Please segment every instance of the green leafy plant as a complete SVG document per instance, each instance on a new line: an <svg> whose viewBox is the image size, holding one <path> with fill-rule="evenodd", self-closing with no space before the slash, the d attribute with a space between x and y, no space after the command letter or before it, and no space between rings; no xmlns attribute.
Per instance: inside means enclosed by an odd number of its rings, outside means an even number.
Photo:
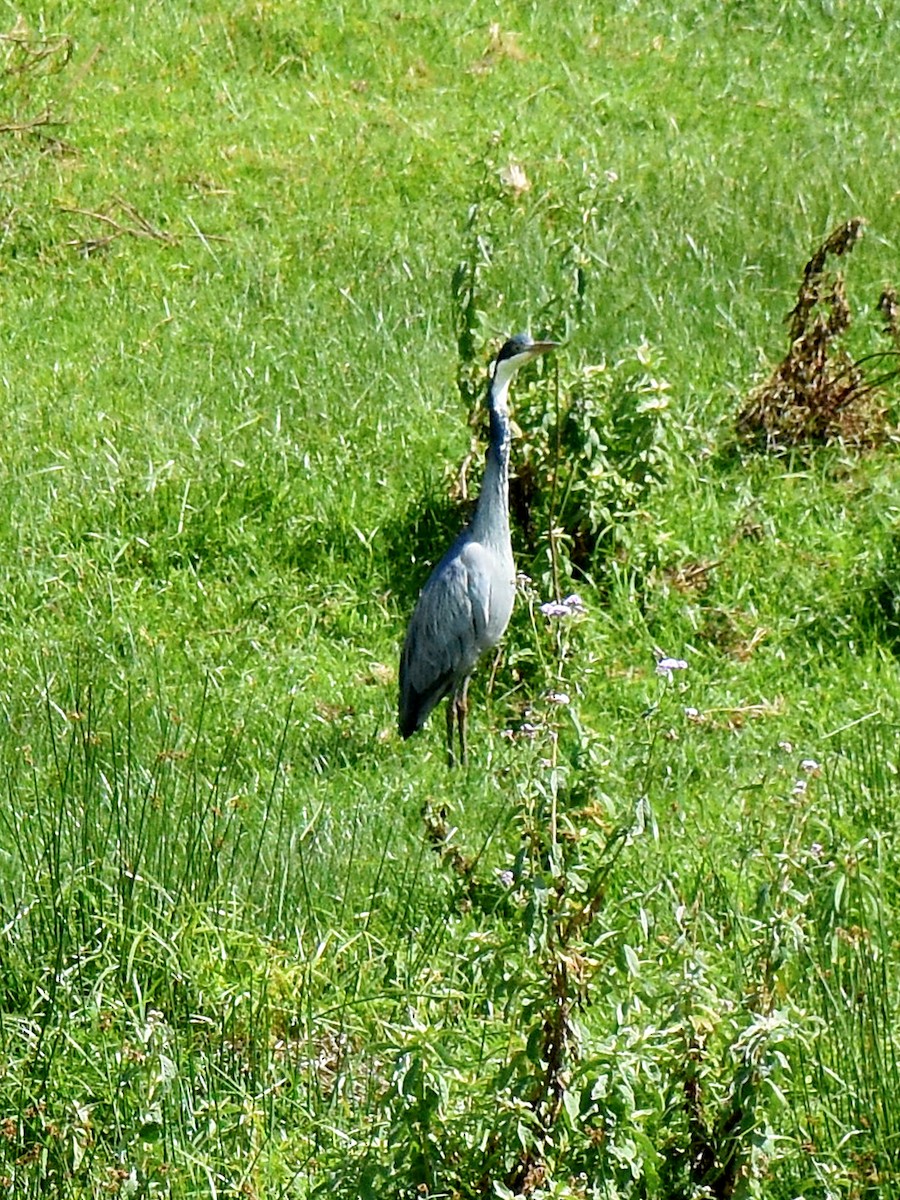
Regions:
<svg viewBox="0 0 900 1200"><path fill-rule="evenodd" d="M613 364L561 368L556 407L538 407L541 399L527 391L518 418L525 432L519 448L519 461L511 492L511 504L526 535L530 551L538 560L550 557L551 533L568 569L600 576L611 560L627 555L643 542L639 525L646 519L653 499L677 468L682 442L658 353L645 344L632 349Z"/></svg>
<svg viewBox="0 0 900 1200"><path fill-rule="evenodd" d="M522 435L517 444L510 494L511 509L528 554L542 572L556 555L551 574L541 576L558 590L559 557L564 557L567 570L598 573L611 558L635 548L633 525L645 516L654 495L676 470L682 442L659 352L644 341L610 363L574 365L565 354L556 366L555 391L549 404L547 388L529 388L524 380L517 390L515 419ZM458 346L457 384L463 397L478 420L483 376L481 358L487 336L486 294L493 272L493 245L499 226L508 222L517 200L500 186L497 165L490 153L483 160L481 178L463 230L463 251L450 283ZM554 232L550 247L566 289L543 304L550 330L560 330L570 318L579 323L591 317L585 301L589 280L599 267L586 245L598 234L599 183L581 182L571 203L578 216L577 228Z"/></svg>

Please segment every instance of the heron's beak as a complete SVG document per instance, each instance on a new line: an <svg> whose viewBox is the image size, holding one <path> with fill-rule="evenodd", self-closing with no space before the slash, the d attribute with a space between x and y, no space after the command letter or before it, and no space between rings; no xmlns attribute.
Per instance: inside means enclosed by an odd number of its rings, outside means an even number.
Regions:
<svg viewBox="0 0 900 1200"><path fill-rule="evenodd" d="M535 356L551 351L559 347L561 343L554 341L545 340L543 341L535 341L528 349L530 355Z"/></svg>

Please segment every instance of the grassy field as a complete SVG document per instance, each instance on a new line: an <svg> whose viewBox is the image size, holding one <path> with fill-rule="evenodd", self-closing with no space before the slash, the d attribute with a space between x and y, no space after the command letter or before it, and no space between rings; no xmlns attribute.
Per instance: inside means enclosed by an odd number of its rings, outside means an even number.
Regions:
<svg viewBox="0 0 900 1200"><path fill-rule="evenodd" d="M78 6L52 2L0 10L0 779L0 1191L16 1197L715 1197L888 1197L900 1195L900 888L897 880L900 597L900 476L896 440L758 449L737 443L736 414L784 354L804 264L836 225L862 215L866 236L840 263L854 320L841 344L876 377L897 361L878 294L900 284L897 97L900 15L867 1L517 5L320 7L281 0ZM459 470L478 486L484 368L501 335L527 327L566 346L514 385L514 537L525 584L500 657L474 680L470 769L447 774L439 719L406 744L394 732L398 644L426 571L465 518ZM577 590L585 613L552 619L539 606ZM876 397L898 421L898 383L888 380ZM657 674L659 652L687 667Z"/></svg>

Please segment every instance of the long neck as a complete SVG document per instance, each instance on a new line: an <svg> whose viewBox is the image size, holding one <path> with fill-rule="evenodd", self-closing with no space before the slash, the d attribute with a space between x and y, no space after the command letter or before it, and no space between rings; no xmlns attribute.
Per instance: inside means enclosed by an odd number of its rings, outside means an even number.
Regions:
<svg viewBox="0 0 900 1200"><path fill-rule="evenodd" d="M496 369L488 390L489 430L489 442L481 491L471 526L473 535L478 541L504 547L510 544L508 500L508 478L510 447L510 429L507 398L512 373L504 369L505 364L500 363Z"/></svg>

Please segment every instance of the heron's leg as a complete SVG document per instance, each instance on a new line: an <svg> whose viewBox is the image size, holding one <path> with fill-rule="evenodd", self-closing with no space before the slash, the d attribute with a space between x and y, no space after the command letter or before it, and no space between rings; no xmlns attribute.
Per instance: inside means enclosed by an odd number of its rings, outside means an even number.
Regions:
<svg viewBox="0 0 900 1200"><path fill-rule="evenodd" d="M461 764L467 766L467 712L468 708L467 699L468 677L463 682L456 701L457 705L457 722L458 726Z"/></svg>
<svg viewBox="0 0 900 1200"><path fill-rule="evenodd" d="M448 697L446 717L447 723L447 761L448 769L452 769L455 765L455 760L453 743L454 729L454 719L456 708L456 696L454 692Z"/></svg>

